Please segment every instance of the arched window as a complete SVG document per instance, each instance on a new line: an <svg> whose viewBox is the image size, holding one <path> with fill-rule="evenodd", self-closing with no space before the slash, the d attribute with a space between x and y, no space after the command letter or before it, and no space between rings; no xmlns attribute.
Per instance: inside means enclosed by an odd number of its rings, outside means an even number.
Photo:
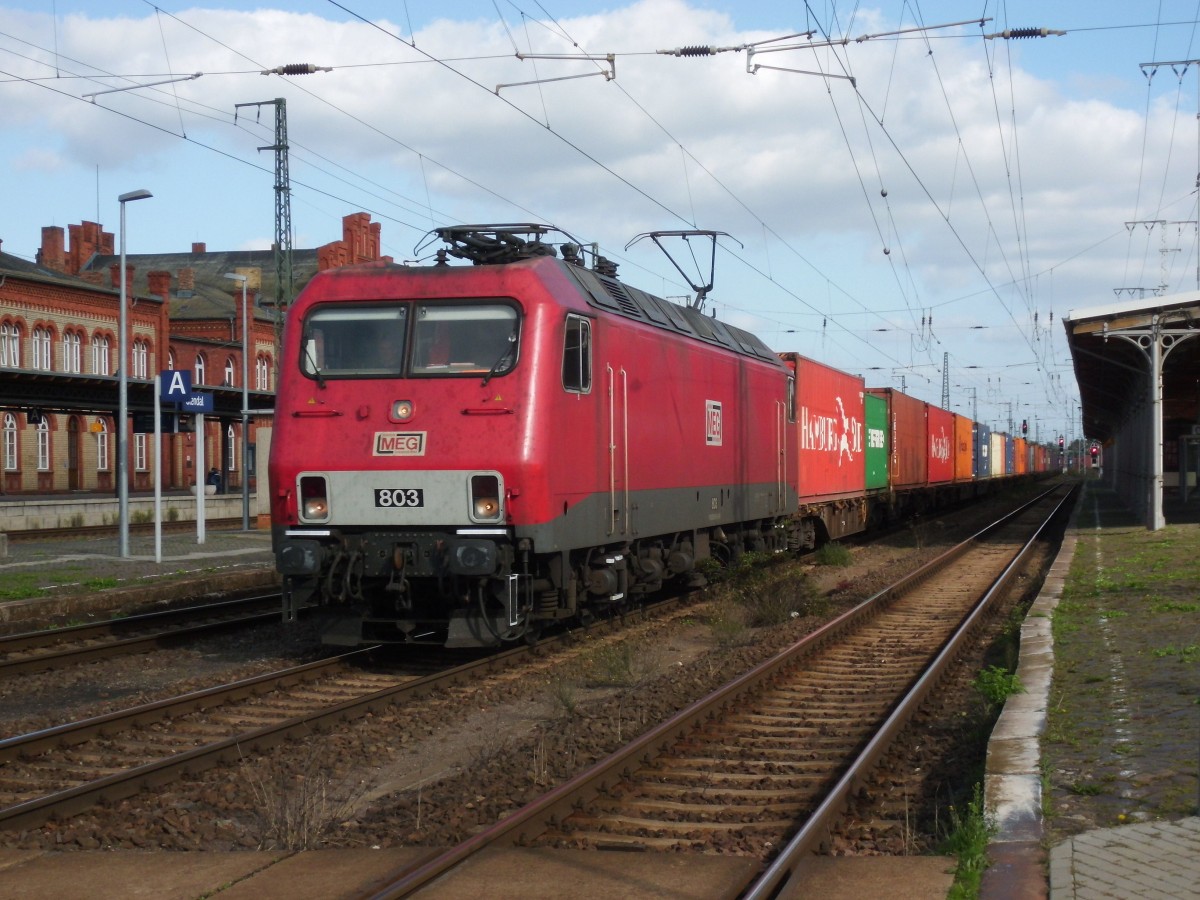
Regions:
<svg viewBox="0 0 1200 900"><path fill-rule="evenodd" d="M0 365L16 368L20 367L20 352L21 328L17 323L6 322L0 325Z"/></svg>
<svg viewBox="0 0 1200 900"><path fill-rule="evenodd" d="M132 363L131 368L133 377L144 378L148 378L148 345L143 341L138 339L134 341L132 351Z"/></svg>
<svg viewBox="0 0 1200 900"><path fill-rule="evenodd" d="M112 375L109 341L106 336L97 334L93 337L92 346L92 374L105 375Z"/></svg>
<svg viewBox="0 0 1200 900"><path fill-rule="evenodd" d="M52 335L49 329L38 327L33 331L32 348L32 368L36 370L52 371Z"/></svg>
<svg viewBox="0 0 1200 900"><path fill-rule="evenodd" d="M234 372L235 368L233 359L231 357L226 359L224 370L224 380L223 384L226 386L234 386Z"/></svg>
<svg viewBox="0 0 1200 900"><path fill-rule="evenodd" d="M167 369L172 371L176 370L176 363L175 354L173 349L169 349L167 363Z"/></svg>
<svg viewBox="0 0 1200 900"><path fill-rule="evenodd" d="M207 383L205 379L205 372L206 362L203 354L197 354L194 369L194 384L198 385L202 385Z"/></svg>
<svg viewBox="0 0 1200 900"><path fill-rule="evenodd" d="M18 436L16 415L7 412L3 418L3 466L5 471L16 471L18 464Z"/></svg>
<svg viewBox="0 0 1200 900"><path fill-rule="evenodd" d="M102 418L98 420L100 430L96 433L97 443L97 470L106 472L109 468L109 437L106 420Z"/></svg>
<svg viewBox="0 0 1200 900"><path fill-rule="evenodd" d="M257 390L264 391L269 391L269 380L270 364L268 359L261 355L256 362L256 382L255 386Z"/></svg>
<svg viewBox="0 0 1200 900"><path fill-rule="evenodd" d="M82 339L79 333L71 331L66 331L63 338L63 371L71 373L78 373L82 372L81 361L81 351Z"/></svg>
<svg viewBox="0 0 1200 900"><path fill-rule="evenodd" d="M49 471L51 455L50 452L50 435L48 422L44 417L41 422L37 427L37 467L39 471Z"/></svg>

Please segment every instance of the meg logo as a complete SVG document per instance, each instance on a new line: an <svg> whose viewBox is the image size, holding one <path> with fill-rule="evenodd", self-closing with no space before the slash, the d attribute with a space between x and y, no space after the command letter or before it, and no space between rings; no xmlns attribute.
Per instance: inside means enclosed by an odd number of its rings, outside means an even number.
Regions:
<svg viewBox="0 0 1200 900"><path fill-rule="evenodd" d="M720 401L706 400L705 425L707 446L721 446L723 433L722 406Z"/></svg>
<svg viewBox="0 0 1200 900"><path fill-rule="evenodd" d="M373 452L373 456L424 456L426 432L376 432Z"/></svg>

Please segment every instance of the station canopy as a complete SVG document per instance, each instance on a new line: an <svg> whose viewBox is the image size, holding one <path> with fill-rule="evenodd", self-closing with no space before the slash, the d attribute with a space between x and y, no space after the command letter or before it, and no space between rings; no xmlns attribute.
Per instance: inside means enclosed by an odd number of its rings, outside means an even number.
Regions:
<svg viewBox="0 0 1200 900"><path fill-rule="evenodd" d="M1163 352L1161 367L1163 383L1162 419L1166 433L1188 432L1197 422L1200 387L1200 291L1144 298L1071 311L1063 321L1081 396L1084 437L1104 443L1117 436L1131 412L1149 397L1150 354L1156 332Z"/></svg>

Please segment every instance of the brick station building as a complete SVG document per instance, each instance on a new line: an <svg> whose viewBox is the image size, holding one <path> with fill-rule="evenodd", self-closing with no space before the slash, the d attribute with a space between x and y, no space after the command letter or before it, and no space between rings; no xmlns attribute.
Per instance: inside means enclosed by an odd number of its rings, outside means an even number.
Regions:
<svg viewBox="0 0 1200 900"><path fill-rule="evenodd" d="M114 235L97 223L85 221L67 228L45 226L34 262L0 251L0 492L9 495L115 491L119 367L126 365L130 412L152 422L153 381L162 370L191 371L194 389L214 394L214 413L205 416L204 434L172 433L162 435L163 489L182 489L206 478L195 470L196 442L203 439L205 467L217 467L225 490L239 490L247 471L253 488L255 416L250 418L250 459L241 459L243 317L241 281L225 278L226 273L245 274L250 320L247 357L249 409L272 409L277 367L276 263L273 251L209 251L202 242L179 254L126 254L128 360L119 360L120 256L114 252ZM314 249L292 250L293 296L319 270L380 259L380 228L365 212L344 216L342 238ZM153 490L153 430L136 430L131 416L128 435L129 491Z"/></svg>

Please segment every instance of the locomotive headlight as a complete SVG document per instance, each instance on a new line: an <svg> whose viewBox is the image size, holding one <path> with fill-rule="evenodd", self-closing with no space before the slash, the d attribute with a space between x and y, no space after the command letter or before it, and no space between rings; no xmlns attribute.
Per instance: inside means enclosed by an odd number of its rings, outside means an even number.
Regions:
<svg viewBox="0 0 1200 900"><path fill-rule="evenodd" d="M414 408L412 401L408 400L398 400L393 402L391 412L391 418L395 421L403 422L408 420L413 416Z"/></svg>
<svg viewBox="0 0 1200 900"><path fill-rule="evenodd" d="M472 519L476 521L495 521L500 520L502 513L499 476L488 474L471 475L470 483Z"/></svg>
<svg viewBox="0 0 1200 900"><path fill-rule="evenodd" d="M299 478L299 489L300 511L302 520L307 521L321 522L328 521L330 512L329 506L327 482L323 476L307 475Z"/></svg>

